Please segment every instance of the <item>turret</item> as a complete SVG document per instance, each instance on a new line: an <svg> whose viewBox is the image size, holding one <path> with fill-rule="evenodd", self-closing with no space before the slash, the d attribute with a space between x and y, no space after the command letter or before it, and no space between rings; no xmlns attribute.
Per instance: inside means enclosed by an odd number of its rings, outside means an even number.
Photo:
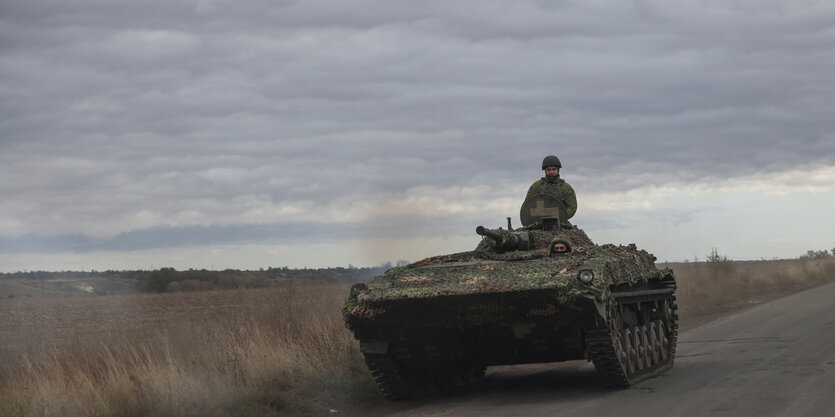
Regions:
<svg viewBox="0 0 835 417"><path fill-rule="evenodd" d="M513 232L507 231L500 228L494 230L488 229L482 226L477 226L476 233L482 236L490 238L493 242L493 246L498 253L516 250L529 250L531 247L531 241L529 233L525 231Z"/></svg>

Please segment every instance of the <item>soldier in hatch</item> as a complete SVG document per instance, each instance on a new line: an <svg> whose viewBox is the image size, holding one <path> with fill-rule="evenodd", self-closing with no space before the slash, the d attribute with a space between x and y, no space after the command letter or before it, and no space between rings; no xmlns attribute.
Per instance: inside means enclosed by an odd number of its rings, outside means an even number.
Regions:
<svg viewBox="0 0 835 417"><path fill-rule="evenodd" d="M565 206L568 220L576 213L578 205L574 190L570 185L560 178L559 173L561 166L560 160L554 155L548 155L543 159L542 168L546 175L532 184L527 193L526 200L532 195L538 193L545 193L553 195L561 199Z"/></svg>

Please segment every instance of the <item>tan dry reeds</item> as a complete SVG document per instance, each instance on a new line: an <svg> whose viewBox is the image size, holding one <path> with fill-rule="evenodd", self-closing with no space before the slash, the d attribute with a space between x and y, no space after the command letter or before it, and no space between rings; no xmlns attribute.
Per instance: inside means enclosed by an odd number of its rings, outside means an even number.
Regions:
<svg viewBox="0 0 835 417"><path fill-rule="evenodd" d="M280 288L45 300L3 300L0 304L0 416L267 416L323 414L334 408L345 414L363 402L381 398L363 362L357 343L342 323L341 306L348 292L348 285L297 285ZM835 279L835 257L826 259L748 262L743 263L726 261L674 265L679 284L678 297L682 320L728 311Z"/></svg>
<svg viewBox="0 0 835 417"><path fill-rule="evenodd" d="M0 369L0 415L31 416L260 416L317 413L344 406L358 386L360 395L374 395L373 383L363 366L357 343L343 325L340 309L348 290L346 285L299 286L293 290L292 310L287 309L286 289L205 292L185 298L192 303L191 314L183 314L183 297L158 295L153 298L157 304L153 310L164 316L167 310L181 312L149 333L143 322L164 323L154 317L135 317L135 321L121 323L122 333L110 331L107 339L89 337L85 340L61 338L57 344L47 340L31 340L28 346L2 350ZM49 310L71 316L80 303L95 303L96 299L44 301L63 304ZM98 320L108 320L113 311L100 310ZM14 304L8 303L0 307L7 314L13 314Z"/></svg>
<svg viewBox="0 0 835 417"><path fill-rule="evenodd" d="M687 263L671 265L675 271L679 286L677 292L680 316L686 320L736 309L835 280L835 257L820 259L780 260L767 261L737 262L726 260L702 263Z"/></svg>

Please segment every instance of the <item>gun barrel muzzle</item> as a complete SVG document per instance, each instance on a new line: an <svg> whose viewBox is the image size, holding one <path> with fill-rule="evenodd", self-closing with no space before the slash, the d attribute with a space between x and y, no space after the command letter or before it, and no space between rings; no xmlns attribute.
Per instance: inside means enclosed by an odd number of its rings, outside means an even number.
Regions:
<svg viewBox="0 0 835 417"><path fill-rule="evenodd" d="M482 226L478 226L476 229L476 233L482 236L486 236L498 241L502 241L502 234L486 228Z"/></svg>

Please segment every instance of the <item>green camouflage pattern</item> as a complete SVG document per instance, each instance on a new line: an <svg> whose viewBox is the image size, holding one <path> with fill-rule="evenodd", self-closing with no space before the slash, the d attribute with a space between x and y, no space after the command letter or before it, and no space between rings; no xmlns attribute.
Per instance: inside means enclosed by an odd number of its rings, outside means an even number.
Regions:
<svg viewBox="0 0 835 417"><path fill-rule="evenodd" d="M535 181L529 188L524 199L529 200L537 194L546 194L551 195L562 201L565 206L565 214L559 216L563 220L567 220L573 217L577 210L578 206L576 194L572 186L563 180L558 175L553 178L543 177L539 180Z"/></svg>
<svg viewBox="0 0 835 417"><path fill-rule="evenodd" d="M541 224L537 223L521 230L529 233L532 249L523 251L515 250L501 253L493 249L493 240L485 236L473 251L430 257L406 266L391 269L366 284L358 284L353 287L343 309L346 325L353 330L382 325L397 325L399 320L407 320L412 325L420 323L422 317L432 316L418 310L438 302L441 310L450 310L443 302L458 303L453 322L443 323L444 326L469 326L490 323L497 324L511 316L516 321L557 311L560 307L571 306L583 299L593 303L600 316L584 319L593 321L606 319L604 311L609 288L620 285L641 285L671 272L654 268L655 256L633 246L595 245L581 229L573 227L552 231L540 230ZM570 243L573 250L568 256L550 257L549 243L556 239ZM497 304L494 297L481 298L488 294L531 299L532 304L522 303ZM576 278L581 270L592 270L595 278L587 285ZM471 317L461 303L472 303ZM434 317L426 325L437 325Z"/></svg>
<svg viewBox="0 0 835 417"><path fill-rule="evenodd" d="M371 373L385 397L392 400L418 397L429 392L444 391L482 376L488 366L592 359L604 385L625 387L671 368L677 334L674 271L655 268L655 257L633 245L595 245L583 231L529 199L521 210L530 210L535 222L516 230L476 228L476 233L484 237L472 251L430 257L403 267L392 268L369 282L353 285L343 308L344 321L357 339Z"/></svg>

